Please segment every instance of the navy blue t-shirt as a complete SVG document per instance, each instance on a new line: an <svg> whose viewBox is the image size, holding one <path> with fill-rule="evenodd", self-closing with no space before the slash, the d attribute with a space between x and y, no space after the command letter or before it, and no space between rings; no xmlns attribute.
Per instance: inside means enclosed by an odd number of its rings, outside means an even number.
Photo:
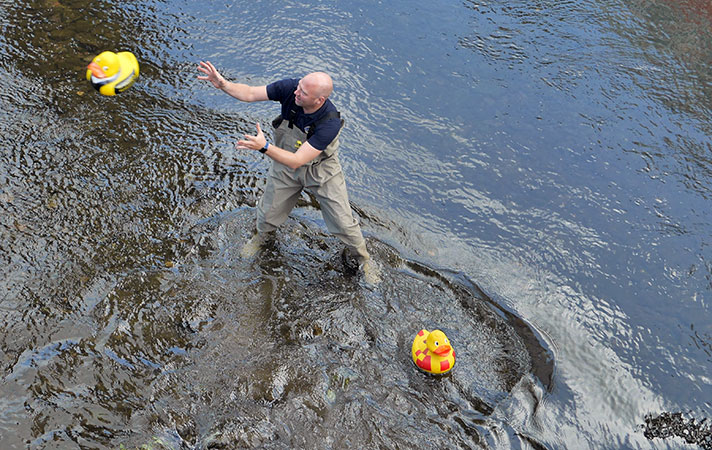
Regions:
<svg viewBox="0 0 712 450"><path fill-rule="evenodd" d="M267 84L267 92L269 100L278 101L282 104L281 116L284 120L288 120L290 116L290 111L296 111L296 118L294 124L301 130L307 134L308 128L330 111L336 111L335 107L328 98L320 109L311 114L306 114L301 106L296 106L294 93L298 85L299 79L286 79ZM308 140L311 146L318 150L323 151L334 139L337 135L341 127L341 120L336 118L325 121L319 124L314 131L314 133Z"/></svg>

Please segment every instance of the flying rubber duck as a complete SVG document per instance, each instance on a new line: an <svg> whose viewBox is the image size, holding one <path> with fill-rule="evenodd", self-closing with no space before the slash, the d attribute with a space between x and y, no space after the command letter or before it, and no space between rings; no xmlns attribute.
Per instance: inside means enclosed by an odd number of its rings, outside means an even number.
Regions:
<svg viewBox="0 0 712 450"><path fill-rule="evenodd" d="M445 334L440 330L435 330L431 332L425 329L421 329L415 337L412 346L412 354L413 360L417 367L426 372L432 374L444 374L450 371L453 367L455 363L455 352Z"/></svg>
<svg viewBox="0 0 712 450"><path fill-rule="evenodd" d="M109 51L104 51L94 58L87 68L86 75L87 80L91 82L92 86L103 95L110 96L123 92L131 86L139 76L139 66L136 58L131 52L120 52L116 53Z"/></svg>

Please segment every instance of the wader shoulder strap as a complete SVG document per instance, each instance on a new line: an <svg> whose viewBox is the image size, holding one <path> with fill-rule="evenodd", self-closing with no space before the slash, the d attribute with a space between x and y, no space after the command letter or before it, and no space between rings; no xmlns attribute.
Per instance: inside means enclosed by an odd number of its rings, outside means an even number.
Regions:
<svg viewBox="0 0 712 450"><path fill-rule="evenodd" d="M314 134L316 127L322 123L332 119L340 119L340 113L337 111L330 111L323 117L319 120L312 124L307 134L307 140ZM343 126L343 120L340 125Z"/></svg>
<svg viewBox="0 0 712 450"><path fill-rule="evenodd" d="M311 125L307 134L307 139L311 137L314 133L317 126L322 123L332 119L340 119L340 113L337 111L330 111L323 117ZM274 129L278 128L284 120L281 114L272 121L272 125ZM293 128L294 121L296 116L296 111L290 109L289 128ZM344 124L343 120L341 122L341 128Z"/></svg>

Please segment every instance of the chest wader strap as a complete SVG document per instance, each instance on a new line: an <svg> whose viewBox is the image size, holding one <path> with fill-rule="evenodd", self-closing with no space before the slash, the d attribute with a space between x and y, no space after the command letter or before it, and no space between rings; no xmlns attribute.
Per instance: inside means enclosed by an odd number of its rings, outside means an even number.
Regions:
<svg viewBox="0 0 712 450"><path fill-rule="evenodd" d="M322 123L332 119L340 119L340 115L339 111L330 111L323 117L309 126L305 141L309 139L315 133L316 127ZM284 120L280 113L272 122L273 129L278 129ZM328 158L336 151L330 143L323 151L324 155ZM290 118L288 124L288 128L293 128L294 121L296 117L296 111L290 109ZM340 121L340 129L336 136L332 142L336 141L344 125L344 121L342 118Z"/></svg>
<svg viewBox="0 0 712 450"><path fill-rule="evenodd" d="M309 126L309 129L307 133L307 140L314 134L316 127L322 123L332 119L340 119L340 113L337 111L331 111L323 117ZM281 114L272 120L272 125L274 129L278 128L284 120ZM296 111L290 109L289 128L293 128L294 122L296 115ZM341 127L343 127L344 122L342 119L341 123Z"/></svg>

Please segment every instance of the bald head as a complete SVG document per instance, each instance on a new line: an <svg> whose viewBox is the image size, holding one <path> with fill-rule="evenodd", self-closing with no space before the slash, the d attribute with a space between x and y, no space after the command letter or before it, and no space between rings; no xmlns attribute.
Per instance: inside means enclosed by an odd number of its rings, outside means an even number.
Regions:
<svg viewBox="0 0 712 450"><path fill-rule="evenodd" d="M328 98L333 90L333 82L330 76L323 72L312 72L304 77L305 86L312 90L314 95L318 97L321 96Z"/></svg>
<svg viewBox="0 0 712 450"><path fill-rule="evenodd" d="M333 82L330 76L323 72L312 72L305 76L300 80L299 85L295 93L295 100L297 105L302 106L307 113L310 113L322 106L333 90Z"/></svg>

